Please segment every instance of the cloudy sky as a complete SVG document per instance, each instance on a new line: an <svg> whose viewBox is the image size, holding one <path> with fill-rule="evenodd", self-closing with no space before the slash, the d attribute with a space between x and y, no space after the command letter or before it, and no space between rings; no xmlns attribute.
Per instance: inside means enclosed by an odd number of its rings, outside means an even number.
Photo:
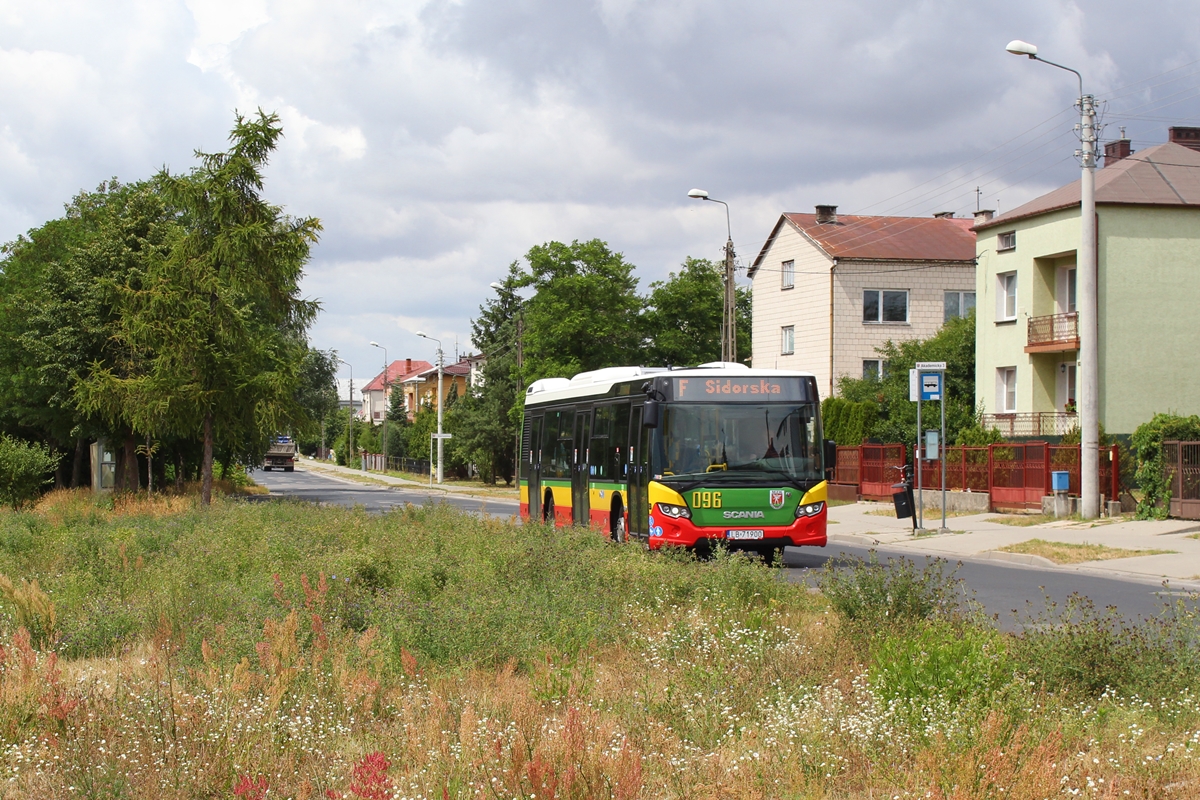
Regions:
<svg viewBox="0 0 1200 800"><path fill-rule="evenodd" d="M110 177L145 179L163 164L180 171L193 165L193 149L221 150L236 111L278 111L286 137L268 172L267 197L294 214L319 216L326 228L303 287L325 307L311 335L315 346L336 349L356 367L355 379L377 373L383 357L368 341L384 343L391 358L432 358L432 347L413 332L442 337L447 353L469 350L469 321L509 263L543 241L602 238L636 264L643 289L690 255L719 258L725 232L722 208L685 198L697 186L729 202L739 262L751 262L780 212L836 203L842 213L913 215L974 211L980 186L983 206L1003 210L1077 177L1072 105L1078 89L1073 75L1004 52L1011 38L1035 42L1045 57L1077 68L1103 105L1104 140L1125 126L1137 149L1164 141L1169 124L1200 125L1200 6L1192 0L975 3L953 0L746 0L341 0L103 0L0 0L0 240L7 241L57 215L71 195Z"/></svg>

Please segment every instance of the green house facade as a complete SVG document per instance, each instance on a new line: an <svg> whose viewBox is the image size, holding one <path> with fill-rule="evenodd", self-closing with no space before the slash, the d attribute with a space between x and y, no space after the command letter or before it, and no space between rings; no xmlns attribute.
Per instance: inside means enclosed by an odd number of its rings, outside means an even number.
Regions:
<svg viewBox="0 0 1200 800"><path fill-rule="evenodd" d="M1127 139L1105 145L1105 166L1096 173L1099 394L1099 420L1109 434L1128 434L1158 411L1200 412L1200 367L1192 359L1200 350L1200 149L1200 128L1171 128L1171 141L1132 154ZM1011 437L1053 437L1074 429L1079 340L1075 271L1080 235L1080 183L1074 182L993 219L984 211L977 219L977 286L976 401L983 406L985 424Z"/></svg>

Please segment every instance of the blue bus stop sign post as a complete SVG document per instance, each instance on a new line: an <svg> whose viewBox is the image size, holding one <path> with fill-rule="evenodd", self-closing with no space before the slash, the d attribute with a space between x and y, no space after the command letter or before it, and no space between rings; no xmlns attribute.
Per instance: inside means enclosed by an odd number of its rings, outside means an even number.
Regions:
<svg viewBox="0 0 1200 800"><path fill-rule="evenodd" d="M945 442L946 429L945 420L945 380L946 362L917 362L914 371L917 375L917 387L919 391L918 406L918 456L919 458L921 429L920 422L920 406L923 401L939 401L941 416L941 435L938 441L939 446L934 449L933 456L940 457L942 501L942 522L939 533L949 532L946 523L946 475ZM921 485L918 480L918 495L922 513L923 525L923 498ZM910 377L910 392L912 382Z"/></svg>

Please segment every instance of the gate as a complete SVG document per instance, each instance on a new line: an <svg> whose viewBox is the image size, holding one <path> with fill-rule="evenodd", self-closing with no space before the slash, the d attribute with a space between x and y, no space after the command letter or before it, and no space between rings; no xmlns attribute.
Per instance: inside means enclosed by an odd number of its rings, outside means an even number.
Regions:
<svg viewBox="0 0 1200 800"><path fill-rule="evenodd" d="M899 482L902 474L899 468L907 463L905 445L899 444L869 445L860 445L860 492L864 498L887 501L891 499L893 484Z"/></svg>
<svg viewBox="0 0 1200 800"><path fill-rule="evenodd" d="M1167 441L1163 443L1164 468L1171 487L1171 495L1169 512L1172 517L1191 519L1200 519L1200 442Z"/></svg>
<svg viewBox="0 0 1200 800"><path fill-rule="evenodd" d="M1045 441L1021 444L996 444L989 447L991 482L991 504L995 508L1041 509L1041 498L1049 493L1048 445Z"/></svg>

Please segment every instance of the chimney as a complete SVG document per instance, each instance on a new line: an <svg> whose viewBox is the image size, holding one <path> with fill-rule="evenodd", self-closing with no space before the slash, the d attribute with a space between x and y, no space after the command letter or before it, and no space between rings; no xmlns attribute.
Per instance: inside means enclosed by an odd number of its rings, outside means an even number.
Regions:
<svg viewBox="0 0 1200 800"><path fill-rule="evenodd" d="M816 205L816 220L818 224L837 224L837 205Z"/></svg>
<svg viewBox="0 0 1200 800"><path fill-rule="evenodd" d="M1169 128L1169 141L1189 148L1195 150L1200 150L1200 127L1187 127L1175 126Z"/></svg>
<svg viewBox="0 0 1200 800"><path fill-rule="evenodd" d="M1122 125L1120 128L1120 139L1104 144L1104 166L1107 167L1131 155L1131 141L1125 136L1125 129Z"/></svg>
<svg viewBox="0 0 1200 800"><path fill-rule="evenodd" d="M412 358L405 358L405 373L406 375L412 371Z"/></svg>
<svg viewBox="0 0 1200 800"><path fill-rule="evenodd" d="M984 210L977 210L974 214L974 222L977 226L985 223L991 220L995 214L994 210L986 209Z"/></svg>
<svg viewBox="0 0 1200 800"><path fill-rule="evenodd" d="M935 212L932 216L936 219L950 219L954 217L955 213L956 212L950 211Z"/></svg>

